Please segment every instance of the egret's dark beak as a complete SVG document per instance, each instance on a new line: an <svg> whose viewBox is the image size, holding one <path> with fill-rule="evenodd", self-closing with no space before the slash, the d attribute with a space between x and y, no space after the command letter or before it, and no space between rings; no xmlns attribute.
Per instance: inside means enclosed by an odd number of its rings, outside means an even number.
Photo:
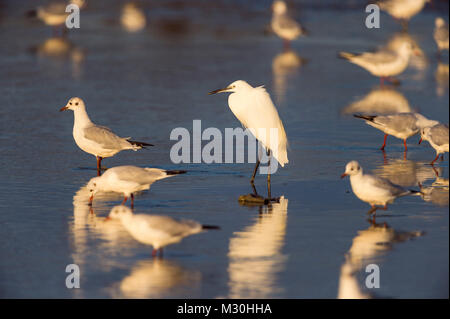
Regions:
<svg viewBox="0 0 450 319"><path fill-rule="evenodd" d="M208 95L216 94L219 93L228 91L230 88L231 87L227 87L225 88L219 89L209 92Z"/></svg>
<svg viewBox="0 0 450 319"><path fill-rule="evenodd" d="M424 138L420 138L419 142L417 143L420 144L421 144L421 143L423 139Z"/></svg>
<svg viewBox="0 0 450 319"><path fill-rule="evenodd" d="M67 110L68 108L69 107L66 106L62 107L59 111L61 112Z"/></svg>
<svg viewBox="0 0 450 319"><path fill-rule="evenodd" d="M341 176L341 179L346 177L347 175L347 173L343 173Z"/></svg>

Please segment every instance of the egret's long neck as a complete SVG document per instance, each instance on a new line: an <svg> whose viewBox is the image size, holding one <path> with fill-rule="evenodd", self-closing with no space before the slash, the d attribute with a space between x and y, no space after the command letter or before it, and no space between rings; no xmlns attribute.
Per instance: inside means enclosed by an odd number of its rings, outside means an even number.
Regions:
<svg viewBox="0 0 450 319"><path fill-rule="evenodd" d="M87 113L85 108L81 106L82 107L77 107L74 111L74 127L78 126L80 127L84 127L92 123Z"/></svg>

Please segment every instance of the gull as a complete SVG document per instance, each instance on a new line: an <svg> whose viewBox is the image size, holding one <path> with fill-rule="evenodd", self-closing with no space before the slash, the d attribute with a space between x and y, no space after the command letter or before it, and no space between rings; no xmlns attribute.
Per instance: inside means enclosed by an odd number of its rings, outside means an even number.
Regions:
<svg viewBox="0 0 450 319"><path fill-rule="evenodd" d="M426 117L418 113L402 113L387 115L366 115L354 114L354 117L364 119L368 125L370 125L384 132L385 133L384 140L381 150L385 148L388 135L391 135L404 141L405 153L407 150L406 140L412 136L419 133L421 128L428 126L437 124L437 121L427 119Z"/></svg>
<svg viewBox="0 0 450 319"><path fill-rule="evenodd" d="M427 2L431 0L384 0L377 3L381 10L386 11L390 15L396 19L402 21L403 27L407 30L407 24L410 19L421 11Z"/></svg>
<svg viewBox="0 0 450 319"><path fill-rule="evenodd" d="M130 137L124 138L118 136L106 127L94 124L90 119L86 111L85 103L81 98L73 97L68 101L67 105L61 108L60 111L71 110L74 112L74 117L73 136L76 144L84 151L97 157L97 172L100 176L101 162L103 158L110 157L123 150L136 150L154 145L130 140Z"/></svg>
<svg viewBox="0 0 450 319"><path fill-rule="evenodd" d="M272 101L270 96L263 86L253 87L243 80L239 80L232 83L225 88L212 91L208 94L214 94L224 92L231 92L228 99L228 103L231 110L244 127L248 129L265 148L268 156L272 155L282 167L288 162L287 151L288 142L285 130L276 108ZM252 185L258 168L260 164L259 157L250 181ZM270 171L267 178L268 188L268 196L271 200L270 187ZM275 134L275 139L271 139Z"/></svg>
<svg viewBox="0 0 450 319"><path fill-rule="evenodd" d="M138 4L133 2L125 4L122 10L120 20L122 25L126 31L131 32L137 32L145 28L147 22L145 14Z"/></svg>
<svg viewBox="0 0 450 319"><path fill-rule="evenodd" d="M345 172L341 175L341 179L347 176L350 176L350 181L353 192L359 199L370 204L372 208L369 210L368 214L373 214L381 205L384 210L387 210L387 204L393 203L396 198L402 196L420 193L420 192L413 190L409 190L395 184L384 178L367 174L363 174L363 170L357 161L351 161L346 166Z"/></svg>
<svg viewBox="0 0 450 319"><path fill-rule="evenodd" d="M384 84L384 80L400 74L407 68L413 49L411 43L407 42L403 42L397 50L393 50L383 49L376 52L367 52L359 54L344 52L339 53L339 57L347 60L352 63L362 67L375 76L380 77L380 82L382 86Z"/></svg>
<svg viewBox="0 0 450 319"><path fill-rule="evenodd" d="M438 48L439 55L441 51L445 50L449 50L449 29L444 19L443 19L439 17L435 19L435 27L433 36Z"/></svg>
<svg viewBox="0 0 450 319"><path fill-rule="evenodd" d="M285 49L289 48L291 41L297 38L302 35L305 35L305 30L301 26L301 25L288 15L286 2L279 0L275 0L272 6L273 14L271 24L272 29L278 36L284 40L284 45Z"/></svg>
<svg viewBox="0 0 450 319"><path fill-rule="evenodd" d="M420 132L421 134L421 138L419 144L424 140L428 141L433 148L435 149L436 153L436 157L431 163L432 166L438 158L441 153L442 155L442 160L445 152L449 152L449 129L448 125L442 124L439 123L433 126L427 127L422 128Z"/></svg>
<svg viewBox="0 0 450 319"><path fill-rule="evenodd" d="M134 206L134 193L139 191L148 190L155 181L176 175L186 173L186 171L178 170L166 170L155 168L143 168L127 165L129 166L119 166L108 169L103 175L92 178L88 183L87 187L91 195L89 201L92 204L94 196L98 191L107 192L112 192L123 193L124 199L122 205L127 201L128 197L131 197L131 205Z"/></svg>
<svg viewBox="0 0 450 319"><path fill-rule="evenodd" d="M156 256L158 250L162 256L162 250L165 246L179 242L185 237L202 232L202 231L212 229L221 229L217 226L207 225L203 225L195 221L175 219L168 216L139 214L133 214L132 210L125 206L122 205L113 207L107 219L118 219L133 238L142 243L153 246L152 256Z"/></svg>
<svg viewBox="0 0 450 319"><path fill-rule="evenodd" d="M44 6L38 6L35 10L31 10L26 14L30 17L36 17L42 21L47 25L53 27L57 27L61 26L65 23L70 11L66 11L67 6L71 4L77 5L80 9L85 6L85 0L72 0L67 2L55 1L51 2Z"/></svg>

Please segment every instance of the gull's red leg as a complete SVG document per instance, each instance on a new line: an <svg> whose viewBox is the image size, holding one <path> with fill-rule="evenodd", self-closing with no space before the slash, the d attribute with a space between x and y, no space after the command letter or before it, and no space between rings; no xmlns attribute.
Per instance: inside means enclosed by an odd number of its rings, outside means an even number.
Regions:
<svg viewBox="0 0 450 319"><path fill-rule="evenodd" d="M133 210L134 206L134 196L132 192L131 197L131 207Z"/></svg>
<svg viewBox="0 0 450 319"><path fill-rule="evenodd" d="M404 139L404 142L405 152L408 150L406 142L406 139Z"/></svg>
<svg viewBox="0 0 450 319"><path fill-rule="evenodd" d="M152 251L152 257L156 257L157 253L157 251L158 250L154 249Z"/></svg>
<svg viewBox="0 0 450 319"><path fill-rule="evenodd" d="M435 158L430 164L432 165L437 161L435 160L439 160L438 159L440 155L441 154L437 154Z"/></svg>
<svg viewBox="0 0 450 319"><path fill-rule="evenodd" d="M386 146L386 142L388 135L389 134L385 134L384 139L384 141L382 147L379 149L384 150L385 146Z"/></svg>
<svg viewBox="0 0 450 319"><path fill-rule="evenodd" d="M126 197L128 196L124 196L124 199L122 203L120 204L124 205L126 202L128 198Z"/></svg>
<svg viewBox="0 0 450 319"><path fill-rule="evenodd" d="M97 157L97 176L100 176L101 174L101 165L102 157L98 156Z"/></svg>

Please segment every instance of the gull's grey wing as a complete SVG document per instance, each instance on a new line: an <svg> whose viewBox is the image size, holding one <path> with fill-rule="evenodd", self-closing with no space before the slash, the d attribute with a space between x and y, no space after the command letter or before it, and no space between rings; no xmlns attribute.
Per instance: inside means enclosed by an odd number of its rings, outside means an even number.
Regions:
<svg viewBox="0 0 450 319"><path fill-rule="evenodd" d="M367 62L375 65L380 64L390 63L396 60L398 56L393 52L386 50L380 50L382 51L372 52L374 53L370 52L363 53L358 56L357 57L366 61Z"/></svg>
<svg viewBox="0 0 450 319"><path fill-rule="evenodd" d="M398 131L404 131L408 130L419 131L419 127L416 126L417 119L413 113L401 113L397 114L382 116L378 116L374 117L373 122L383 126L392 128Z"/></svg>
<svg viewBox="0 0 450 319"><path fill-rule="evenodd" d="M109 172L116 174L117 178L124 181L128 181L135 182L141 184L150 184L168 175L165 170L154 168L150 169L146 168L142 168L135 166L118 166L106 171L105 174Z"/></svg>
<svg viewBox="0 0 450 319"><path fill-rule="evenodd" d="M387 179L382 177L371 175L369 175L373 182L373 185L379 188L385 189L395 196L399 196L407 194L409 191L400 186L393 183Z"/></svg>
<svg viewBox="0 0 450 319"><path fill-rule="evenodd" d="M140 214L134 216L138 218L143 222L147 223L150 227L158 230L162 232L166 233L172 237L182 237L191 234L199 232L202 230L201 224L194 221L188 220L179 220L172 218L168 216L156 215L148 215Z"/></svg>
<svg viewBox="0 0 450 319"><path fill-rule="evenodd" d="M439 124L432 127L429 132L430 137L434 144L438 145L439 146L447 144L449 144L449 128L447 125L443 124Z"/></svg>
<svg viewBox="0 0 450 319"><path fill-rule="evenodd" d="M125 139L118 136L112 132L109 128L103 126L93 125L83 129L83 133L86 138L93 141L97 143L106 149L111 149L113 150L118 149L122 149L127 146L132 146Z"/></svg>

